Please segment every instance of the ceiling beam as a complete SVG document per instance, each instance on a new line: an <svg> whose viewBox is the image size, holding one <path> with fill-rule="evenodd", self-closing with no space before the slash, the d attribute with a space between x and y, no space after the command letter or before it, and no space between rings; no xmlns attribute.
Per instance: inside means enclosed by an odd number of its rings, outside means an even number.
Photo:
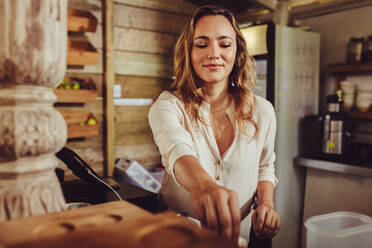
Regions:
<svg viewBox="0 0 372 248"><path fill-rule="evenodd" d="M335 13L351 9L363 7L367 6L372 5L372 0L316 0L310 1L306 0L302 1L298 0L290 0L289 3L289 18L293 20L298 18L298 20L318 16ZM273 12L267 11L258 10L256 11L252 11L244 12L238 15L239 24L245 24L259 21L264 22L273 20Z"/></svg>
<svg viewBox="0 0 372 248"><path fill-rule="evenodd" d="M372 5L372 0L333 0L335 1L330 1L320 4L311 4L300 7L300 6L296 7L292 6L290 13L291 18L296 19L302 19L314 17L329 14L335 13L348 10L362 7Z"/></svg>
<svg viewBox="0 0 372 248"><path fill-rule="evenodd" d="M263 9L259 10L251 10L243 12L238 14L237 17L239 24L244 26L245 24L258 22L271 21L273 17L273 11L271 11L267 9Z"/></svg>
<svg viewBox="0 0 372 248"><path fill-rule="evenodd" d="M277 3L277 1L275 0L251 0L251 1L259 4L268 9L272 11L275 10Z"/></svg>
<svg viewBox="0 0 372 248"><path fill-rule="evenodd" d="M289 17L289 2L287 1L279 1L277 7L274 11L273 16L273 22L279 25L286 26L288 25Z"/></svg>

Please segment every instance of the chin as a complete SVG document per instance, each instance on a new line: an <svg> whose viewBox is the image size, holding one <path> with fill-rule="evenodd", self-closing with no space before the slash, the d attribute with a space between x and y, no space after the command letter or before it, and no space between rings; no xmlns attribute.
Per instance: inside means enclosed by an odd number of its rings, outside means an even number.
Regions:
<svg viewBox="0 0 372 248"><path fill-rule="evenodd" d="M210 75L200 75L200 77L198 77L204 81L204 82L209 83L217 83L225 80L226 78L226 77L218 75L212 75L208 74Z"/></svg>
<svg viewBox="0 0 372 248"><path fill-rule="evenodd" d="M203 70L200 70L198 74L199 78L201 78L204 82L209 83L216 83L224 81L229 78L229 74L227 70L221 68L220 70L215 71L211 71L207 69L203 68Z"/></svg>
<svg viewBox="0 0 372 248"><path fill-rule="evenodd" d="M214 84L222 82L226 79L224 78L214 78L208 77L210 78L202 78L202 80L206 83L210 84Z"/></svg>

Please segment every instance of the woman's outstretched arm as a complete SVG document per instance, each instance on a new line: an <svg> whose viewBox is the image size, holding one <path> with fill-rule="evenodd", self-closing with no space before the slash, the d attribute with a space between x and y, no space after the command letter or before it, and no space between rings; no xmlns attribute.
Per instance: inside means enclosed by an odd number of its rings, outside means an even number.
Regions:
<svg viewBox="0 0 372 248"><path fill-rule="evenodd" d="M191 207L202 223L202 225L221 234L226 236L237 243L240 232L240 221L241 221L239 204L237 194L233 191L218 185L212 179L204 170L200 165L198 160L194 156L186 155L176 160L174 167L174 172L176 179L190 194Z"/></svg>

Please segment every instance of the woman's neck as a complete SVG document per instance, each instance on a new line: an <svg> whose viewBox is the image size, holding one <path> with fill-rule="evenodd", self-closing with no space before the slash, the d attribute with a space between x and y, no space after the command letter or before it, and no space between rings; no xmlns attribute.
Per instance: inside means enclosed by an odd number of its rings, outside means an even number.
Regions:
<svg viewBox="0 0 372 248"><path fill-rule="evenodd" d="M225 85L219 84L215 84L213 85L208 85L204 87L203 88L203 93L205 97L205 101L210 104L211 110L218 107L228 105L231 101L230 97L228 93L226 83Z"/></svg>

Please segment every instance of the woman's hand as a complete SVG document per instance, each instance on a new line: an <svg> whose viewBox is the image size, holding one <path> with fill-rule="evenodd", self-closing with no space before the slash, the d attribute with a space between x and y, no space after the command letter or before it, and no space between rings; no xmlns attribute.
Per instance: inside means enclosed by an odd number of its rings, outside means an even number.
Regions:
<svg viewBox="0 0 372 248"><path fill-rule="evenodd" d="M197 215L202 224L202 225L231 239L237 244L240 232L240 225L241 219L238 198L236 192L220 186L213 182L208 182L201 185L197 185L190 189L190 199L193 210Z"/></svg>
<svg viewBox="0 0 372 248"><path fill-rule="evenodd" d="M259 204L258 208L254 210L252 210L252 221L253 229L255 233L256 237L260 239L267 238L271 239L272 238L279 232L280 226L280 218L278 214L275 210L273 205L269 204Z"/></svg>
<svg viewBox="0 0 372 248"><path fill-rule="evenodd" d="M230 238L237 244L240 232L240 226L241 218L237 193L222 186L217 185L213 180L200 165L198 160L196 157L189 155L185 155L176 160L174 167L174 170L177 181L190 193L190 203L193 210L202 224L204 226Z"/></svg>

